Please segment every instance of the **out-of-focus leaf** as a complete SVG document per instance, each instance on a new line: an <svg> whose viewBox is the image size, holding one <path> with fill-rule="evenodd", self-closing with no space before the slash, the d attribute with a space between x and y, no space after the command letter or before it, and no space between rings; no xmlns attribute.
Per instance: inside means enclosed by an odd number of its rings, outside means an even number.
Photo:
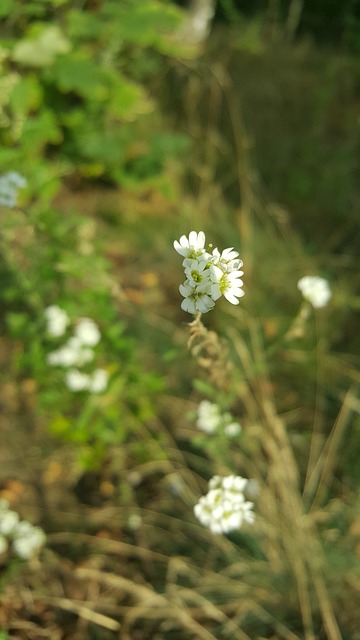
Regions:
<svg viewBox="0 0 360 640"><path fill-rule="evenodd" d="M106 99L109 91L106 73L105 74L100 65L85 57L81 54L71 55L62 56L56 60L52 68L48 72L48 79L54 81L58 84L59 89L65 93L72 92L84 97L102 101Z"/></svg>
<svg viewBox="0 0 360 640"><path fill-rule="evenodd" d="M26 113L39 107L42 101L43 91L38 79L33 75L22 76L19 82L15 85L10 98L10 103L15 112Z"/></svg>
<svg viewBox="0 0 360 640"><path fill-rule="evenodd" d="M0 4L0 18L7 17L10 13L13 7L13 0L3 0Z"/></svg>
<svg viewBox="0 0 360 640"><path fill-rule="evenodd" d="M11 59L25 66L36 67L46 67L51 65L54 61L57 55L69 52L71 48L71 43L64 35L61 30L57 25L36 25L30 29L30 35L16 44L12 52Z"/></svg>
<svg viewBox="0 0 360 640"><path fill-rule="evenodd" d="M29 150L40 149L48 143L58 144L62 139L62 133L57 124L54 114L48 110L44 110L38 115L27 119L24 124L22 135L22 144Z"/></svg>
<svg viewBox="0 0 360 640"><path fill-rule="evenodd" d="M109 104L109 111L115 116L121 119L132 120L136 118L136 116L147 113L152 110L153 106L142 87L131 82L122 77L120 81L118 77L117 83L113 88L111 92Z"/></svg>

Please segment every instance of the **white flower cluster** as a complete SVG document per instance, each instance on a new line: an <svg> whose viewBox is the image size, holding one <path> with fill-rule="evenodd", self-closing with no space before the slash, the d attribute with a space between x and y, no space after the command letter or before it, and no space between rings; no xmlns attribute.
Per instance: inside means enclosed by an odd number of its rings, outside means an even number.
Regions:
<svg viewBox="0 0 360 640"><path fill-rule="evenodd" d="M25 178L17 172L12 171L7 173L0 176L0 205L12 208L17 204L18 193L19 189L26 187L27 182Z"/></svg>
<svg viewBox="0 0 360 640"><path fill-rule="evenodd" d="M55 337L61 337L65 332L70 321L70 319L67 313L57 305L51 305L45 309L44 316L45 314L47 332L50 336Z"/></svg>
<svg viewBox="0 0 360 640"><path fill-rule="evenodd" d="M241 431L241 427L239 423L233 420L233 418L229 412L223 413L218 405L207 400L202 400L198 407L196 425L198 429L206 433L211 434L222 430L224 434L229 437L236 437Z"/></svg>
<svg viewBox="0 0 360 640"><path fill-rule="evenodd" d="M70 390L75 392L86 391L93 393L102 393L107 388L108 382L108 372L103 369L96 369L90 374L80 371L78 367L82 367L94 359L94 352L93 348L99 343L101 336L99 329L95 322L89 318L81 318L77 323L74 329L73 334L62 347L47 354L47 363L52 366L56 366L68 368L65 374L65 383ZM70 323L70 319L66 312L57 305L53 305L44 310L48 334L53 337L61 337L66 331L67 327Z"/></svg>
<svg viewBox="0 0 360 640"><path fill-rule="evenodd" d="M321 308L326 306L332 296L328 281L326 279L316 276L305 276L299 280L297 286L306 300L309 301L314 308Z"/></svg>
<svg viewBox="0 0 360 640"><path fill-rule="evenodd" d="M241 279L243 273L240 269L244 263L238 258L239 254L231 248L227 248L220 253L216 247L211 253L205 250L205 236L204 232L191 231L188 238L184 234L179 241L174 241L174 248L184 258L183 263L186 279L184 283L180 285L179 290L184 299L181 304L181 308L187 312L193 314L197 312L206 313L214 307L215 303L222 295L232 304L239 304L239 298L245 294L242 288L243 283Z"/></svg>
<svg viewBox="0 0 360 640"><path fill-rule="evenodd" d="M200 498L198 502L194 507L194 513L200 523L209 528L213 534L225 534L240 528L244 522L252 524L254 523L253 503L245 500L244 491L249 480L232 474L226 477L214 476L209 482L209 489L208 493Z"/></svg>
<svg viewBox="0 0 360 640"><path fill-rule="evenodd" d="M31 558L44 545L46 538L44 531L39 527L31 525L28 521L20 520L18 513L9 509L9 504L6 500L0 499L0 554L7 552L10 546L15 554L21 558L26 560Z"/></svg>

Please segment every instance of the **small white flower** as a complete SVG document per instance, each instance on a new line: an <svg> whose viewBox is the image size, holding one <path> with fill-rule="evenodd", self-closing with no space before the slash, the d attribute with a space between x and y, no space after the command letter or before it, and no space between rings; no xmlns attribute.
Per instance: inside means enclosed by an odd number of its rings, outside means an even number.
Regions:
<svg viewBox="0 0 360 640"><path fill-rule="evenodd" d="M209 271L207 263L205 260L197 259L185 259L183 263L185 274L190 285L195 288L196 287L197 291L209 292L210 279L209 278Z"/></svg>
<svg viewBox="0 0 360 640"><path fill-rule="evenodd" d="M26 186L27 182L26 178L17 172L15 171L11 171L1 176L0 180L6 180L6 181L10 186L18 188L23 188Z"/></svg>
<svg viewBox="0 0 360 640"><path fill-rule="evenodd" d="M185 281L184 283L179 286L179 290L184 299L181 304L181 308L189 313L194 314L198 311L202 313L206 313L214 307L214 301L208 294L203 291L199 290L195 287L190 284L189 281Z"/></svg>
<svg viewBox="0 0 360 640"><path fill-rule="evenodd" d="M35 527L26 521L19 522L19 524L14 533L13 548L16 554L23 559L29 559L44 545L46 538L44 531L39 527Z"/></svg>
<svg viewBox="0 0 360 640"><path fill-rule="evenodd" d="M209 481L209 489L215 489L220 488L237 493L241 496L241 493L244 489L247 483L247 479L240 476L235 476L234 474L224 477L216 475Z"/></svg>
<svg viewBox="0 0 360 640"><path fill-rule="evenodd" d="M181 255L187 258L196 258L204 252L205 239L205 235L203 231L199 232L191 231L188 238L184 234L179 241L174 241L174 247L177 252Z"/></svg>
<svg viewBox="0 0 360 640"><path fill-rule="evenodd" d="M0 534L7 536L11 534L17 526L19 521L19 517L17 513L11 510L4 510L0 512Z"/></svg>
<svg viewBox="0 0 360 640"><path fill-rule="evenodd" d="M219 267L215 265L210 265L210 277L212 282L211 289L211 294L213 299L216 300L222 295L231 303L235 305L239 304L238 298L242 297L245 292L241 289L243 282L241 279L242 271L234 271L229 273L225 272Z"/></svg>
<svg viewBox="0 0 360 640"><path fill-rule="evenodd" d="M75 337L84 345L93 347L97 345L101 339L101 335L97 325L92 319L88 318L81 318L75 328L74 333Z"/></svg>
<svg viewBox="0 0 360 640"><path fill-rule="evenodd" d="M58 337L62 336L65 332L70 320L66 312L57 305L51 305L45 309L44 313L46 320L47 324L46 328L48 334L54 337Z"/></svg>
<svg viewBox="0 0 360 640"><path fill-rule="evenodd" d="M7 173L0 176L0 205L11 207L15 207L17 203L18 193L18 189L26 187L26 179L17 172L12 171Z"/></svg>
<svg viewBox="0 0 360 640"><path fill-rule="evenodd" d="M48 354L46 359L48 364L52 366L61 366L65 367L74 366L80 367L92 361L94 357L94 353L92 349L86 348L77 336L71 336L64 346L57 350Z"/></svg>
<svg viewBox="0 0 360 640"><path fill-rule="evenodd" d="M216 247L212 252L213 260L213 264L217 265L224 271L228 273L234 271L238 271L243 266L243 262L238 258L239 254L232 247L224 250L220 253ZM244 275L242 271L240 275Z"/></svg>
<svg viewBox="0 0 360 640"><path fill-rule="evenodd" d="M65 375L65 381L66 385L71 391L78 392L88 390L90 383L90 376L81 372L76 369L72 369L67 371Z"/></svg>
<svg viewBox="0 0 360 640"><path fill-rule="evenodd" d="M244 522L254 523L253 503L245 500L243 492L247 484L247 480L239 476L231 475L227 477L214 476L210 481L208 493L200 498L198 502L194 507L194 512L199 521L205 526L209 528L213 534L226 533L240 528Z"/></svg>
<svg viewBox="0 0 360 640"><path fill-rule="evenodd" d="M108 383L109 375L107 371L103 369L96 369L90 376L89 384L88 385L88 390L92 393L101 393L107 389Z"/></svg>
<svg viewBox="0 0 360 640"><path fill-rule="evenodd" d="M305 276L299 280L297 286L304 298L310 302L314 308L321 308L326 306L332 296L328 281L326 279L316 276Z"/></svg>
<svg viewBox="0 0 360 640"><path fill-rule="evenodd" d="M206 433L214 433L219 427L221 423L221 417L220 408L214 403L212 403L207 400L202 400L198 406L196 426L202 431Z"/></svg>
<svg viewBox="0 0 360 640"><path fill-rule="evenodd" d="M93 350L85 346L85 344L79 336L73 335L75 336L70 337L66 344L64 348L72 352L73 356L73 365L80 367L92 361L94 357L94 353Z"/></svg>
<svg viewBox="0 0 360 640"><path fill-rule="evenodd" d="M8 542L6 538L2 535L0 535L0 555L6 552L8 548Z"/></svg>
<svg viewBox="0 0 360 640"><path fill-rule="evenodd" d="M235 422L229 422L231 423L225 425L224 427L224 431L225 435L231 438L235 437L240 434L241 430L241 426L239 423Z"/></svg>

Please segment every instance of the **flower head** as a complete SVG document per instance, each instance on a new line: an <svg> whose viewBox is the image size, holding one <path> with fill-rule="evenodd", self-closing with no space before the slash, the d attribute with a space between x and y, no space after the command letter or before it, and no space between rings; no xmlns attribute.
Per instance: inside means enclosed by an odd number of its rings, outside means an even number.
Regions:
<svg viewBox="0 0 360 640"><path fill-rule="evenodd" d="M207 400L202 400L198 406L196 426L202 431L206 433L215 433L221 423L221 416L220 409L218 405Z"/></svg>
<svg viewBox="0 0 360 640"><path fill-rule="evenodd" d="M51 352L47 355L47 362L49 365L66 367L73 366L81 366L92 361L94 356L92 349L85 347L81 340L76 336L71 336L62 347L55 351Z"/></svg>
<svg viewBox="0 0 360 640"><path fill-rule="evenodd" d="M68 389L74 392L78 392L83 391L88 389L90 383L90 379L89 375L80 371L76 369L72 369L67 371L65 375L65 382Z"/></svg>
<svg viewBox="0 0 360 640"><path fill-rule="evenodd" d="M7 535L11 534L16 527L19 521L19 517L17 513L9 509L3 509L0 513L0 534L7 536Z"/></svg>
<svg viewBox="0 0 360 640"><path fill-rule="evenodd" d="M7 173L0 176L0 205L6 206L11 208L16 206L17 202L18 194L18 189L26 187L26 179L17 172L16 171L12 171Z"/></svg>
<svg viewBox="0 0 360 640"><path fill-rule="evenodd" d="M177 252L181 255L187 258L196 258L204 252L205 238L205 234L201 231L198 233L194 231L191 231L188 238L184 234L179 241L174 241L174 247Z"/></svg>
<svg viewBox="0 0 360 640"><path fill-rule="evenodd" d="M243 283L241 279L243 273L240 269L243 263L239 258L239 254L231 247L226 249L221 252L216 248L210 253L205 250L205 236L204 232L191 231L188 238L184 234L179 241L174 241L174 247L177 252L184 257L183 264L186 280L179 288L181 294L184 298L180 306L183 310L193 314L198 312L205 313L213 308L216 300L223 296L233 304L239 304L239 298L245 294L242 288Z"/></svg>
<svg viewBox="0 0 360 640"><path fill-rule="evenodd" d="M185 259L183 262L184 269L187 280L191 286L196 287L198 291L201 290L206 291L207 288L209 288L210 283L208 266L206 260L202 260L200 257L196 259Z"/></svg>
<svg viewBox="0 0 360 640"><path fill-rule="evenodd" d="M327 305L332 296L328 281L326 279L316 276L305 276L299 280L297 286L305 299L311 303L314 308L321 308Z"/></svg>
<svg viewBox="0 0 360 640"><path fill-rule="evenodd" d="M107 371L103 369L95 369L91 375L88 386L88 390L92 393L101 393L107 389L108 383L109 375Z"/></svg>
<svg viewBox="0 0 360 640"><path fill-rule="evenodd" d="M9 508L9 503L5 500L0 500L0 554L5 552L12 547L13 551L20 557L24 559L28 559L36 553L45 542L45 532L39 527L35 527L26 521L21 521L18 514Z"/></svg>
<svg viewBox="0 0 360 640"><path fill-rule="evenodd" d="M240 276L244 273L240 271L235 271L229 272L222 270L218 265L211 265L210 270L210 276L212 284L211 287L211 293L214 300L218 299L222 294L231 303L235 305L239 304L238 298L242 297L245 292L241 289L243 282Z"/></svg>
<svg viewBox="0 0 360 640"><path fill-rule="evenodd" d="M237 436L241 431L241 425L233 419L232 415L228 412L223 413L218 405L207 400L202 400L199 404L197 411L197 416L196 425L199 430L209 434L213 434L219 431L223 431L224 435L230 438Z"/></svg>
<svg viewBox="0 0 360 640"><path fill-rule="evenodd" d="M44 545L46 538L44 531L40 527L36 527L25 521L21 521L14 532L13 549L18 556L25 560L30 558Z"/></svg>
<svg viewBox="0 0 360 640"><path fill-rule="evenodd" d="M209 490L207 494L201 497L194 508L194 512L199 521L205 526L209 528L211 532L215 534L226 533L240 528L244 522L254 523L253 503L246 500L243 493L247 483L246 479L239 476L231 475L226 477L214 476L209 482Z"/></svg>
<svg viewBox="0 0 360 640"><path fill-rule="evenodd" d="M47 325L46 327L47 333L53 337L61 337L65 332L70 320L68 315L65 310L64 310L57 305L51 305L45 309L44 313Z"/></svg>
<svg viewBox="0 0 360 640"><path fill-rule="evenodd" d="M75 328L74 332L74 336L84 345L93 347L97 345L101 339L101 335L97 325L92 319L88 318L81 318Z"/></svg>
<svg viewBox="0 0 360 640"><path fill-rule="evenodd" d="M211 297L210 292L205 289L199 288L197 286L193 286L189 281L186 281L179 286L179 290L184 299L181 304L181 308L189 313L194 314L198 311L205 313L212 309L215 303Z"/></svg>

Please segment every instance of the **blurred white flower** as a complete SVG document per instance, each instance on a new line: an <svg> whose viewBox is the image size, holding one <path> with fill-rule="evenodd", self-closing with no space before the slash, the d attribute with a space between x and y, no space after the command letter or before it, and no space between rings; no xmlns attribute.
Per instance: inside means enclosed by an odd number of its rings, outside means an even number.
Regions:
<svg viewBox="0 0 360 640"><path fill-rule="evenodd" d="M83 318L79 320L79 321L74 330L74 336L84 345L92 347L96 346L99 342L101 338L101 335L97 325L92 319L88 318Z"/></svg>
<svg viewBox="0 0 360 640"><path fill-rule="evenodd" d="M200 498L194 509L195 517L205 526L209 528L211 532L215 534L226 533L240 528L244 522L253 524L254 520L253 503L246 500L243 493L247 483L246 479L239 476L231 475L226 477L214 476L209 483L209 490L207 494Z"/></svg>
<svg viewBox="0 0 360 640"><path fill-rule="evenodd" d="M67 313L57 305L51 305L45 309L44 313L46 320L46 329L48 334L54 337L60 337L64 334L69 323L70 319Z"/></svg>
<svg viewBox="0 0 360 640"><path fill-rule="evenodd" d="M217 404L211 402L207 400L202 400L199 405L197 412L197 419L196 424L197 428L206 433L213 433L217 430L221 423L221 416L220 409Z"/></svg>
<svg viewBox="0 0 360 640"><path fill-rule="evenodd" d="M13 171L7 173L0 176L0 205L11 207L16 206L18 197L18 192L20 188L24 188L26 185L26 179L17 172Z"/></svg>
<svg viewBox="0 0 360 640"><path fill-rule="evenodd" d="M186 258L195 258L200 255L204 252L205 239L205 235L203 231L198 232L191 231L188 238L184 234L179 241L174 241L174 248L178 253Z"/></svg>
<svg viewBox="0 0 360 640"><path fill-rule="evenodd" d="M225 435L231 438L237 436L241 431L241 427L239 423L235 421L230 413L222 413L220 408L218 405L207 400L203 400L199 404L197 411L197 416L196 425L198 429L206 433L212 434L222 429Z"/></svg>
<svg viewBox="0 0 360 640"><path fill-rule="evenodd" d="M16 528L14 532L13 545L14 552L22 559L29 559L44 545L46 538L44 531L40 527L36 527L25 521L21 521Z"/></svg>
<svg viewBox="0 0 360 640"><path fill-rule="evenodd" d="M241 430L241 425L237 422L229 422L231 423L225 425L224 427L224 431L225 435L231 438L235 437L240 434Z"/></svg>
<svg viewBox="0 0 360 640"><path fill-rule="evenodd" d="M83 373L76 369L72 369L67 371L65 375L65 381L66 385L71 391L78 392L88 390L90 382L90 375Z"/></svg>
<svg viewBox="0 0 360 640"><path fill-rule="evenodd" d="M80 367L92 361L94 357L94 352L89 348L85 347L81 340L76 336L71 336L64 346L55 351L49 353L46 359L48 364L54 366L61 366L66 367L73 366Z"/></svg>
<svg viewBox="0 0 360 640"><path fill-rule="evenodd" d="M327 305L332 296L331 290L328 282L326 279L316 276L305 276L299 280L297 286L305 299L311 303L314 308L321 308Z"/></svg>
<svg viewBox="0 0 360 640"><path fill-rule="evenodd" d="M88 390L92 393L101 393L107 389L108 383L109 375L107 371L103 369L96 369L90 376L88 386Z"/></svg>
<svg viewBox="0 0 360 640"><path fill-rule="evenodd" d="M7 536L11 534L18 524L19 520L19 517L17 513L11 510L7 509L0 510L0 534Z"/></svg>
<svg viewBox="0 0 360 640"><path fill-rule="evenodd" d="M0 535L0 555L6 552L8 548L8 542L6 538L2 535Z"/></svg>

